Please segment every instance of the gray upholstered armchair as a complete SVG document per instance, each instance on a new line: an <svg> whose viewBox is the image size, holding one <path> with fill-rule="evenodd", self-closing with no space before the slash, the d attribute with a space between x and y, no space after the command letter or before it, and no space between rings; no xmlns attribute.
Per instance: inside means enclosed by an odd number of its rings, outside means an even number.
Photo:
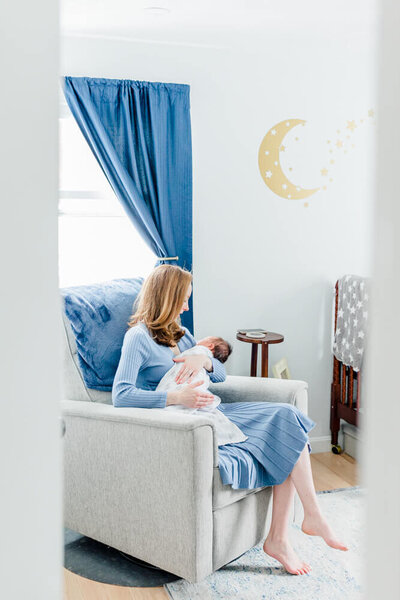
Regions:
<svg viewBox="0 0 400 600"><path fill-rule="evenodd" d="M218 449L212 422L205 417L180 415L158 409L116 408L111 403L111 393L88 389L84 383L77 357L77 347L68 319L64 316L64 377L62 411L66 427L64 439L64 496L65 526L193 582L197 582L257 544L266 536L269 524L272 487L266 487L253 490L233 490L230 485L222 486L218 466ZM228 376L225 382L212 385L212 391L218 394L224 402L249 401L291 402L307 415L307 384L302 381L253 378L241 376Z"/></svg>

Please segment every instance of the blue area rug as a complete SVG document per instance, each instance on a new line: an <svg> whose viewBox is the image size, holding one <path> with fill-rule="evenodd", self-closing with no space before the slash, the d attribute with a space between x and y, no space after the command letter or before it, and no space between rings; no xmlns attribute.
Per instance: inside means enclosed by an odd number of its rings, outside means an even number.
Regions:
<svg viewBox="0 0 400 600"><path fill-rule="evenodd" d="M182 579L163 586L172 600L308 600L360 600L364 598L362 583L365 557L365 490L358 487L347 488L318 493L318 501L323 513L338 536L350 548L346 553L329 547L321 538L305 535L297 524L291 527L290 537L292 545L299 556L313 567L308 575L297 576L289 574L277 561L263 552L261 543L197 584L191 584Z"/></svg>

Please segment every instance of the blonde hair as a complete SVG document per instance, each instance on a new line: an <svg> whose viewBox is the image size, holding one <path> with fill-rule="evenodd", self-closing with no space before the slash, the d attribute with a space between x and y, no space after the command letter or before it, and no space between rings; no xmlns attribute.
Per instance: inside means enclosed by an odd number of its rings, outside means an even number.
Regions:
<svg viewBox="0 0 400 600"><path fill-rule="evenodd" d="M168 346L175 345L185 334L178 323L179 313L184 302L188 288L192 281L192 276L190 272L178 266L164 264L155 268L146 279L133 306L133 313L128 322L129 329L141 322L146 325L153 339L159 344Z"/></svg>

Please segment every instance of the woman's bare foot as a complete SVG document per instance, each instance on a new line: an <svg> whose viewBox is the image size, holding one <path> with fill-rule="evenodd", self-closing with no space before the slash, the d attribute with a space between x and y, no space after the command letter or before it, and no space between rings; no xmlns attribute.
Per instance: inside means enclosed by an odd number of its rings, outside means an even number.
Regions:
<svg viewBox="0 0 400 600"><path fill-rule="evenodd" d="M305 516L301 528L303 532L309 535L322 537L327 544L332 547L343 551L347 551L348 547L341 543L336 537L325 518L322 514L311 515Z"/></svg>
<svg viewBox="0 0 400 600"><path fill-rule="evenodd" d="M279 561L289 573L297 575L308 573L312 567L300 559L293 549L288 540L274 540L267 537L264 543L263 548L265 553Z"/></svg>

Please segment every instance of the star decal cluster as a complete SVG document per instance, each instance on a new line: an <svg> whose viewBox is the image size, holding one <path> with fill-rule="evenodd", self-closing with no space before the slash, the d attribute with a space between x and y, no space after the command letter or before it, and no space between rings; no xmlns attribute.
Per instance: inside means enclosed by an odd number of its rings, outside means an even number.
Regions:
<svg viewBox="0 0 400 600"><path fill-rule="evenodd" d="M355 148L355 144L353 142L353 135L358 127L369 120L373 119L375 113L372 108L368 110L368 117L359 119L358 124L355 119L347 121L343 131L341 129L337 129L335 139L332 143L331 139L325 140L329 146L329 154L333 155L336 152L339 156L340 153L347 154L349 150ZM321 170L321 176L327 176L330 171L325 165ZM332 157L329 162L330 165L336 164L335 161ZM329 181L333 183L334 179L330 177ZM328 186L324 186L322 189L326 190Z"/></svg>

